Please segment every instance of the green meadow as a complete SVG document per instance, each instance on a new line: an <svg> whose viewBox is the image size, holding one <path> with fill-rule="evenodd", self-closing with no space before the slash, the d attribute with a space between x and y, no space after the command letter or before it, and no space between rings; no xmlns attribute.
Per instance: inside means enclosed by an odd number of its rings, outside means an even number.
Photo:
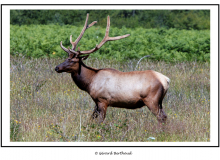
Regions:
<svg viewBox="0 0 220 160"><path fill-rule="evenodd" d="M134 110L123 109L108 107L106 118L104 122L100 124L95 120L91 120L91 115L95 105L93 101L87 93L78 89L72 80L69 73L63 73L59 74L54 71L55 66L63 62L64 58L25 58L22 56L10 56L10 63L10 139L13 143L14 141L29 142L125 142L146 142L150 141L169 142L206 142L210 141L210 63L193 61L191 62L180 62L174 63L162 61L156 61L149 59L143 59L139 64L137 70L146 70L151 69L162 73L171 79L170 87L163 101L164 110L168 117L167 123L162 131L159 127L155 116L145 107ZM111 67L123 71L132 71L136 66L138 60L119 61L115 59L100 59L94 58L92 56L84 62L89 66L100 68Z"/></svg>

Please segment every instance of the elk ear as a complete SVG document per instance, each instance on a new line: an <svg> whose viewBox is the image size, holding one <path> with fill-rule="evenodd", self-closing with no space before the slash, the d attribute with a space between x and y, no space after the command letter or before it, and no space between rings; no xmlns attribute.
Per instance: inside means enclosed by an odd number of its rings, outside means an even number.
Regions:
<svg viewBox="0 0 220 160"><path fill-rule="evenodd" d="M88 55L86 56L81 57L82 60L85 60L90 56Z"/></svg>

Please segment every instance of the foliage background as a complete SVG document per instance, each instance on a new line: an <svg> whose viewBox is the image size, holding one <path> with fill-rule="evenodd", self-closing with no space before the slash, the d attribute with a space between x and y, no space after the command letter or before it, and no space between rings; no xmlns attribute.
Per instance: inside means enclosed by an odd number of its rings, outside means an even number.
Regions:
<svg viewBox="0 0 220 160"><path fill-rule="evenodd" d="M21 53L27 57L33 57L37 58L42 57L62 57L65 55L59 45L60 41L63 41L63 45L67 47L70 46L69 40L69 36L73 34L73 39L77 38L81 31L86 17L86 13L90 13L90 16L88 24L94 21L98 21L98 23L87 31L78 45L81 50L88 50L94 48L96 44L100 43L105 34L106 20L107 15L110 15L111 21L110 36L117 36L125 34L131 34L131 36L122 40L109 42L103 46L100 50L93 54L93 57L98 58L105 58L109 59L116 58L118 60L135 59L140 58L146 55L151 55L150 59L169 61L210 61L210 10L11 10L10 47L10 53L13 55L17 55Z"/></svg>
<svg viewBox="0 0 220 160"><path fill-rule="evenodd" d="M168 28L185 29L195 29L197 30L210 29L210 10L11 10L10 15L10 24L26 25L35 24L42 24L46 25L51 24L67 25L67 24L76 26L80 26L84 23L87 12L90 14L91 19L98 21L98 26L105 27L106 25L106 18L109 14L113 22L111 26L119 28L125 26L129 28L134 28L138 27L147 28L163 28L170 29Z"/></svg>

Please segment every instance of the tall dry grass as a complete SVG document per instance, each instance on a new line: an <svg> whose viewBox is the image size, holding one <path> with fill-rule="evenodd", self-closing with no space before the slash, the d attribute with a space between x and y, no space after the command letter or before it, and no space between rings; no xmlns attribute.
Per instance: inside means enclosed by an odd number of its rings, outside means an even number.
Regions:
<svg viewBox="0 0 220 160"><path fill-rule="evenodd" d="M10 126L10 137L11 141L35 142L61 141L92 142L117 142L122 141L135 142L158 141L169 141L167 142L180 141L194 142L201 141L210 141L210 63L189 62L169 63L161 61L156 62L148 59L143 59L139 65L137 70L146 70L151 69L162 73L171 79L170 87L164 99L163 104L164 109L168 117L167 123L162 130L158 127L156 117L145 107L140 109L132 110L109 107L107 111L107 115L104 123L98 124L95 120L91 121L90 117L94 108L95 104L87 93L78 89L72 80L70 74L66 73L59 74L54 71L55 66L63 62L63 59L27 59L20 57L15 57L11 56L10 63ZM89 66L97 68L106 68L111 67L123 71L131 71L135 69L137 60L132 60L124 62L119 62L116 60L100 60L89 58L85 63Z"/></svg>

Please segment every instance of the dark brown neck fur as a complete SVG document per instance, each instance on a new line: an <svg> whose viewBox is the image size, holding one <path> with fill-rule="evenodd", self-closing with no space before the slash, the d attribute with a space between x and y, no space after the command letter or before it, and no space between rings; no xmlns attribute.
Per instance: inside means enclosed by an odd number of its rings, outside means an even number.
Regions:
<svg viewBox="0 0 220 160"><path fill-rule="evenodd" d="M81 60L79 63L79 71L75 73L76 72L71 73L71 76L76 85L82 90L83 90L89 93L90 92L90 88L89 86L91 83L94 76L99 70L97 69L86 66Z"/></svg>

